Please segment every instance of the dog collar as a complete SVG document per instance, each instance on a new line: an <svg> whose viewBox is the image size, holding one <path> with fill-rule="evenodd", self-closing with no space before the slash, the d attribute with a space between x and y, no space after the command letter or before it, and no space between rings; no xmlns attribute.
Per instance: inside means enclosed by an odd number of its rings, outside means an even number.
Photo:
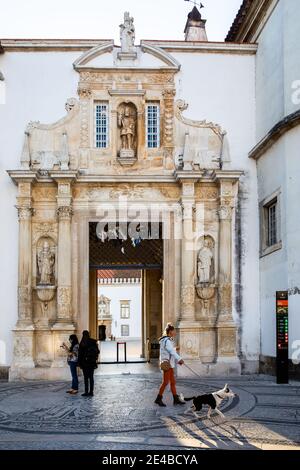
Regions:
<svg viewBox="0 0 300 470"><path fill-rule="evenodd" d="M219 396L221 395L216 394L217 397L223 400L223 397Z"/></svg>

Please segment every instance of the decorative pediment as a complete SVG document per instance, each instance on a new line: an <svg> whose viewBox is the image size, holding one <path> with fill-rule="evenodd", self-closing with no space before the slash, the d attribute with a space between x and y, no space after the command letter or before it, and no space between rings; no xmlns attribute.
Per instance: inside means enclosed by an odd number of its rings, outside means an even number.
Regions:
<svg viewBox="0 0 300 470"><path fill-rule="evenodd" d="M115 46L113 40L96 46L83 54L74 62L73 66L77 71L90 70L99 71L101 70L120 69L155 70L164 70L177 71L180 69L180 65L177 60L168 53L157 47L149 43L141 42L140 46L135 46L132 53L122 53L122 48Z"/></svg>

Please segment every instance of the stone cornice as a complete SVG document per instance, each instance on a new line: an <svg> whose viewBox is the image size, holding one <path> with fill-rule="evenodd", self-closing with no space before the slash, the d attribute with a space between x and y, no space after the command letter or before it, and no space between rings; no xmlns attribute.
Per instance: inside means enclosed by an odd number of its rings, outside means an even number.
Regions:
<svg viewBox="0 0 300 470"><path fill-rule="evenodd" d="M115 175L90 175L79 175L77 179L77 183L81 183L85 184L90 183L172 183L176 182L174 175L137 175L133 174Z"/></svg>
<svg viewBox="0 0 300 470"><path fill-rule="evenodd" d="M51 178L57 182L62 182L66 181L71 182L75 181L77 179L78 173L77 171L70 171L66 170L68 171L52 171L49 173Z"/></svg>
<svg viewBox="0 0 300 470"><path fill-rule="evenodd" d="M255 42L264 26L268 20L279 0L244 0L236 17L226 37L225 41L230 42L237 42L241 43L248 42Z"/></svg>
<svg viewBox="0 0 300 470"><path fill-rule="evenodd" d="M243 171L233 170L215 170L213 174L213 179L214 181L218 181L222 180L234 182L238 181L244 173Z"/></svg>
<svg viewBox="0 0 300 470"><path fill-rule="evenodd" d="M300 124L300 110L287 116L274 126L268 133L249 153L249 158L257 160L271 147L287 132Z"/></svg>
<svg viewBox="0 0 300 470"><path fill-rule="evenodd" d="M48 51L80 51L87 52L96 46L112 44L112 40L90 39L47 39L1 39L0 52L2 46L3 52L18 51L28 52L35 51L39 52ZM235 44L223 42L193 42L165 40L141 40L141 46L150 46L158 47L166 52L183 52L216 53L239 54L256 54L257 49L257 45L253 44Z"/></svg>
<svg viewBox="0 0 300 470"><path fill-rule="evenodd" d="M12 180L17 184L23 182L54 183L52 182L62 183L66 182L69 183L90 184L97 183L109 184L116 183L154 183L158 184L163 183L171 183L188 182L215 183L218 179L237 181L244 173L243 171L229 170L216 170L209 176L205 175L205 170L193 171L195 170L187 171L177 170L172 174L160 175L156 174L146 175L127 174L121 175L100 175L84 174L79 171L50 171L47 176L40 176L38 171L34 172L29 170L20 170L7 171Z"/></svg>
<svg viewBox="0 0 300 470"><path fill-rule="evenodd" d="M237 44L222 42L203 42L169 41L150 41L149 39L148 43L156 46L169 52L182 52L205 53L210 53L233 54L248 54L252 55L257 53L257 44Z"/></svg>
<svg viewBox="0 0 300 470"><path fill-rule="evenodd" d="M4 52L15 51L24 51L28 52L33 51L44 51L67 50L87 51L99 44L108 43L112 40L98 39L1 39L1 46Z"/></svg>
<svg viewBox="0 0 300 470"><path fill-rule="evenodd" d="M176 171L175 174L176 181L180 182L181 183L189 182L192 183L196 183L202 178L204 171Z"/></svg>
<svg viewBox="0 0 300 470"><path fill-rule="evenodd" d="M34 182L36 179L36 173L32 171L28 170L8 170L7 172L10 177L12 180L16 185L20 183L21 182Z"/></svg>

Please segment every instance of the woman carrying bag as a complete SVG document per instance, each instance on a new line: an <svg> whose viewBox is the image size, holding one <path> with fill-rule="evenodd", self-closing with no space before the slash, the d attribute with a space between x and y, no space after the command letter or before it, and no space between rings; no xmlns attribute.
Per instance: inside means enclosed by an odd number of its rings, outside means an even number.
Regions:
<svg viewBox="0 0 300 470"><path fill-rule="evenodd" d="M173 405L183 405L186 403L181 400L177 393L176 388L176 381L174 371L176 364L176 360L179 365L183 365L185 363L177 353L174 344L174 339L176 335L176 331L174 326L170 323L168 323L163 336L159 339L160 349L160 367L163 373L163 381L160 387L159 392L155 401L156 404L162 407L166 406L162 400L165 389L170 382L171 391L173 395Z"/></svg>
<svg viewBox="0 0 300 470"><path fill-rule="evenodd" d="M72 384L71 389L66 392L67 393L74 395L78 393L78 377L77 370L78 362L79 342L77 336L73 334L69 336L70 346L69 348L64 342L61 347L66 351L68 355L67 358L68 365L69 365L72 378Z"/></svg>

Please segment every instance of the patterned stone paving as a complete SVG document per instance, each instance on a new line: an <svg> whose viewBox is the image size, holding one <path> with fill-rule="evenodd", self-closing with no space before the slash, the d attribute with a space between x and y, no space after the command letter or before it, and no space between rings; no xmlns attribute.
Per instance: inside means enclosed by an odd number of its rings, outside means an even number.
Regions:
<svg viewBox="0 0 300 470"><path fill-rule="evenodd" d="M227 419L214 416L212 420L207 420L205 411L199 419L182 414L187 407L173 407L169 392L166 397L167 408L159 408L153 403L160 380L159 374L143 375L97 376L95 396L90 398L66 395L68 384L60 382L44 383L34 383L0 384L0 449L110 449L215 448L256 448L286 446L300 447L300 386L277 386L273 382L259 379L253 380L245 378L230 379L230 385L238 396L223 403L222 410ZM223 379L178 379L178 389L187 396L217 390L225 384Z"/></svg>

